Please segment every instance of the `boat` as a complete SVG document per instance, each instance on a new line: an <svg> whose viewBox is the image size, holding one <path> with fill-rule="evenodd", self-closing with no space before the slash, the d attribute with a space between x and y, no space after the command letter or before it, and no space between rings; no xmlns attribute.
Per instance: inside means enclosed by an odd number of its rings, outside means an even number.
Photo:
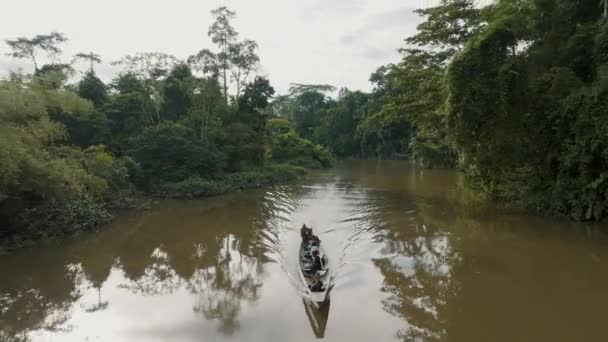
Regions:
<svg viewBox="0 0 608 342"><path fill-rule="evenodd" d="M333 286L329 268L329 261L325 252L321 245L318 246L320 257L324 260L322 269L313 273L311 270L312 264L312 260L307 256L309 247L307 242L303 240L300 246L298 258L298 269L301 279L304 283L307 297L312 301L318 303L325 303L329 298L329 294ZM318 284L319 281L322 284Z"/></svg>
<svg viewBox="0 0 608 342"><path fill-rule="evenodd" d="M322 339L325 337L325 333L327 326L330 305L330 301L329 299L323 303L319 304L313 303L309 300L303 297L303 302L306 314L314 334L317 339Z"/></svg>

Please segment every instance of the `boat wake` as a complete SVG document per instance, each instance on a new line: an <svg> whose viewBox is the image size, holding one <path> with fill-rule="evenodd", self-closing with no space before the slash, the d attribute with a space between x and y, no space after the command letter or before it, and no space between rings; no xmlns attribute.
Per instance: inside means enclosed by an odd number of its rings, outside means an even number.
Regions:
<svg viewBox="0 0 608 342"><path fill-rule="evenodd" d="M370 258L379 253L382 228L378 223L382 203L371 201L367 189L355 189L345 186L336 181L322 185L307 187L278 187L266 193L265 206L271 209L264 228L260 232L259 239L266 251L266 256L269 260L277 263L296 292L308 299L315 297L301 279L298 268L298 253L301 241L300 228L303 224L313 227L314 232L321 240L329 261L329 272L328 292L334 293L342 287L360 282L360 269Z"/></svg>

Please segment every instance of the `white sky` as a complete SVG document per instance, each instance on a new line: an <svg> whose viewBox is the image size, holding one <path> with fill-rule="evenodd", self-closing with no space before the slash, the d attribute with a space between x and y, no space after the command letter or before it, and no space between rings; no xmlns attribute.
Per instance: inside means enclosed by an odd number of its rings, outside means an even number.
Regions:
<svg viewBox="0 0 608 342"><path fill-rule="evenodd" d="M413 33L420 19L412 10L433 3L437 0L160 0L4 0L0 22L0 40L49 32L54 30L65 33L70 40L63 48L65 61L74 53L92 51L101 55L105 63L95 69L107 81L116 72L108 63L125 55L139 52L160 51L184 58L204 48L213 48L207 36L207 30L211 23L210 9L225 5L238 13L233 24L242 37L258 41L263 74L267 75L279 93L284 93L291 83L327 83L339 87L346 86L352 89L370 90L371 86L368 81L370 75L378 66L399 60L396 49L403 46L403 39ZM8 47L2 42L0 46L0 74L22 67L28 72L31 68L30 63L5 56Z"/></svg>

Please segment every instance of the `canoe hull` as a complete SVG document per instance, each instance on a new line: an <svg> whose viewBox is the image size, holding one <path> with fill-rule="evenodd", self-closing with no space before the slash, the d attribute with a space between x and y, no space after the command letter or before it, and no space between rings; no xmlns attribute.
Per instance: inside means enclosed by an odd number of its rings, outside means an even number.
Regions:
<svg viewBox="0 0 608 342"><path fill-rule="evenodd" d="M326 254L322 247L320 247L320 254L326 258L326 264L323 270L312 276L304 272L303 254L305 245L302 241L298 256L298 272L302 281L305 286L305 291L308 298L312 301L318 303L326 302L329 298L329 294L332 288L329 268L330 264ZM311 290L311 286L314 284L316 279L317 279L323 283L323 291L315 291Z"/></svg>

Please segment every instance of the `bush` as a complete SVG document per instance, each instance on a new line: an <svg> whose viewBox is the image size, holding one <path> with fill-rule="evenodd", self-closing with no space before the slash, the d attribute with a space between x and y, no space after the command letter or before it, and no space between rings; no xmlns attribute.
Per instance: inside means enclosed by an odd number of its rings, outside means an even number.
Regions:
<svg viewBox="0 0 608 342"><path fill-rule="evenodd" d="M226 183L203 179L198 176L193 176L179 182L165 183L158 187L154 192L161 197L172 198L197 198L218 195L232 190Z"/></svg>
<svg viewBox="0 0 608 342"><path fill-rule="evenodd" d="M261 166L265 163L267 139L264 133L257 131L245 123L237 122L226 126L219 142L227 156L227 165L230 172L237 172L243 170Z"/></svg>
<svg viewBox="0 0 608 342"><path fill-rule="evenodd" d="M158 187L155 192L161 197L174 198L198 198L212 196L226 193L231 191L262 187L266 185L296 180L307 174L307 170L301 167L289 165L272 165L262 169L246 172L229 174L220 178L212 179L204 179L198 176L190 177L180 182L166 183Z"/></svg>
<svg viewBox="0 0 608 342"><path fill-rule="evenodd" d="M24 229L16 235L25 235L29 237L45 237L63 235L79 231L89 230L97 227L102 224L109 222L112 217L102 204L90 197L86 196L81 198L64 203L52 202L36 207L25 209L18 218L18 225Z"/></svg>
<svg viewBox="0 0 608 342"><path fill-rule="evenodd" d="M169 122L165 122L158 125L147 128L140 134L131 140L128 154L140 165L141 175L149 184L180 181L192 176L207 177L213 176L221 172L225 164L225 157L213 144L204 142L197 138L194 131L180 124Z"/></svg>
<svg viewBox="0 0 608 342"><path fill-rule="evenodd" d="M102 203L118 190L128 187L129 172L123 159L116 159L101 146L94 146L85 150L71 146L57 146L65 136L62 127L49 119L48 110L58 113L79 113L90 109L90 103L65 90L42 90L35 87L28 88L7 82L0 82L0 236L50 236L93 227L108 220L109 215Z"/></svg>
<svg viewBox="0 0 608 342"><path fill-rule="evenodd" d="M272 161L278 163L287 163L308 168L315 168L328 167L332 165L333 159L328 151L320 145L316 145L308 140L302 138L293 131L286 133L275 134L272 138Z"/></svg>

